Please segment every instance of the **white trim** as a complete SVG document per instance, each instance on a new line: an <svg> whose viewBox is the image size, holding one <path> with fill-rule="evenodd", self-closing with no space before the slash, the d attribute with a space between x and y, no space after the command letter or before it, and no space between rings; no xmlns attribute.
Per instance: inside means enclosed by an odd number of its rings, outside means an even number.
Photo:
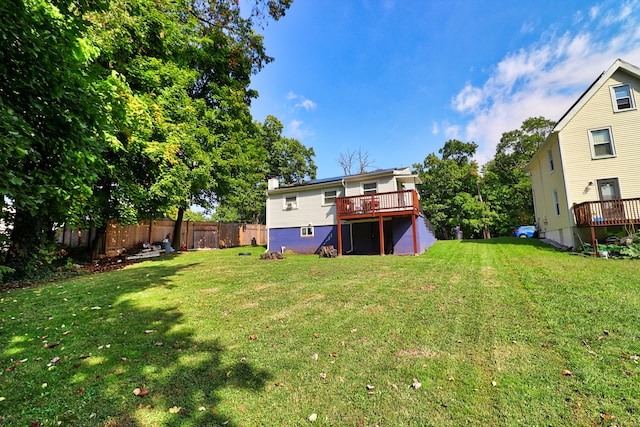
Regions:
<svg viewBox="0 0 640 427"><path fill-rule="evenodd" d="M330 189L326 190L322 190L321 192L322 200L322 206L332 206L336 205L336 200L339 196L338 192L339 193L337 189ZM327 199L326 194L328 192L334 192L335 194L334 196L330 197L329 198L329 199L333 199L333 202L327 202L326 199Z"/></svg>
<svg viewBox="0 0 640 427"><path fill-rule="evenodd" d="M596 160L600 159L616 157L616 153L613 134L611 126L605 126L607 127L592 128L587 130L590 146L591 152L591 156L592 160ZM602 131L607 129L609 136L609 144L611 148L611 154L601 155L597 155L595 151L595 144L593 140L593 133L595 132ZM605 145L603 144L597 144L600 145Z"/></svg>
<svg viewBox="0 0 640 427"><path fill-rule="evenodd" d="M370 194L374 194L378 192L378 182L376 181L372 182L365 182L361 183L361 194L363 195ZM366 190L365 189L365 185L371 185L371 184L375 185L375 190L373 191L370 190L372 189Z"/></svg>
<svg viewBox="0 0 640 427"><path fill-rule="evenodd" d="M310 225L306 226L304 226L300 227L300 237L303 238L313 238L314 236L314 226Z"/></svg>
<svg viewBox="0 0 640 427"><path fill-rule="evenodd" d="M298 201L298 193L291 195L286 195L283 199L283 210L289 210L298 209L299 202ZM292 201L288 199L290 199L295 199Z"/></svg>
<svg viewBox="0 0 640 427"><path fill-rule="evenodd" d="M629 83L621 83L615 84L609 86L611 97L613 109L614 112L622 112L634 110L636 109L636 106L634 98L634 91L633 86ZM618 106L618 99L615 93L615 88L624 87L625 85L628 89L629 95L629 101L630 107L621 109Z"/></svg>

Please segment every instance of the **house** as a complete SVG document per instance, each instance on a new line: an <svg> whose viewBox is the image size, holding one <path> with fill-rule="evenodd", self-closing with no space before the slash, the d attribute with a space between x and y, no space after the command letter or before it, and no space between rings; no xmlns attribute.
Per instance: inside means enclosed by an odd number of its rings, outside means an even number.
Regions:
<svg viewBox="0 0 640 427"><path fill-rule="evenodd" d="M422 215L416 185L421 183L419 177L411 172L409 168L376 170L368 173L325 179L320 179L280 187L277 179L270 179L267 192L266 221L268 232L268 250L304 254L317 254L322 246L333 245L340 254L419 254L425 252L436 240L427 219Z"/></svg>
<svg viewBox="0 0 640 427"><path fill-rule="evenodd" d="M600 75L561 118L528 165L531 178L536 222L540 231L540 235L568 247L574 247L583 242L602 242L609 234L640 224L640 115L637 103L640 99L640 68L621 60L616 60L612 66Z"/></svg>

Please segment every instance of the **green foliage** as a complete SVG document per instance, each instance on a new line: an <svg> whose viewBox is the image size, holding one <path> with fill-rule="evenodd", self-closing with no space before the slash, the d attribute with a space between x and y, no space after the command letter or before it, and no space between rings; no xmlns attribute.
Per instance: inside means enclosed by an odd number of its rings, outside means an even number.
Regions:
<svg viewBox="0 0 640 427"><path fill-rule="evenodd" d="M491 224L492 215L486 204L480 200L478 184L477 162L470 160L478 147L476 143L465 143L455 140L449 140L439 151L440 157L432 153L427 156L422 164L417 164L413 166L423 183L420 187L421 202L424 213L434 226L438 238L450 238L452 229L459 225L466 237L476 237L481 235L481 230L486 226Z"/></svg>
<svg viewBox="0 0 640 427"><path fill-rule="evenodd" d="M533 203L530 178L526 166L552 129L555 123L542 117L525 119L520 129L503 133L500 142L497 146L495 157L483 167L484 180L483 191L487 200L496 216L493 226L494 235L509 235L514 227L520 225L534 224Z"/></svg>

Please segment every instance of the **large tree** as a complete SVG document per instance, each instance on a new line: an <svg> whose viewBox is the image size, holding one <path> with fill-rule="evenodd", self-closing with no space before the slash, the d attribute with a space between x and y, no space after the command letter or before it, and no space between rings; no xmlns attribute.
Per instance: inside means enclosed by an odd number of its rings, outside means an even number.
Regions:
<svg viewBox="0 0 640 427"><path fill-rule="evenodd" d="M496 148L495 157L483 167L485 196L496 216L493 227L496 234L509 235L513 228L518 225L534 223L534 216L530 177L526 170L526 166L552 129L555 123L542 117L527 118L518 129L503 133L500 141Z"/></svg>
<svg viewBox="0 0 640 427"><path fill-rule="evenodd" d="M9 0L0 3L0 133L2 137L2 149L0 153L0 195L10 201L15 211L12 221L11 243L5 263L16 270L16 276L38 275L49 266L41 260L53 238L54 224L82 218L86 200L92 196L92 187L103 164L102 156L110 142L107 133L110 124L105 110L117 96L118 80L110 76L96 81L91 71L91 63L98 53L98 49L84 36L85 25L84 14L104 7L102 1L46 0Z"/></svg>
<svg viewBox="0 0 640 427"><path fill-rule="evenodd" d="M0 126L6 147L0 153L0 192L15 208L11 246L6 262L22 275L48 263L40 256L53 239L53 225L64 222L79 224L87 220L103 226L112 217L125 223L152 217L174 206L183 211L192 201L217 196L225 188L218 185L220 176L233 172L234 155L245 142L246 127L251 125L249 102L257 94L249 88L250 76L270 61L254 28L265 23L267 18L280 19L293 0L258 0L247 18L240 14L239 2L232 0L203 1L197 0L115 0L102 2L95 0L13 0L0 4L3 20L0 26Z"/></svg>
<svg viewBox="0 0 640 427"><path fill-rule="evenodd" d="M448 140L438 152L440 157L433 153L429 154L421 164L414 164L413 167L419 175L423 183L420 187L421 202L423 210L436 229L436 236L440 238L450 238L452 229L458 226L462 229L464 235L470 237L482 236L485 229L491 224L493 217L487 203L483 202L479 188L478 164L471 159L477 150L477 144L472 142L466 143L456 140Z"/></svg>
<svg viewBox="0 0 640 427"><path fill-rule="evenodd" d="M283 184L299 183L307 179L315 179L317 168L314 161L315 153L312 147L306 147L300 141L282 135L284 125L275 117L270 115L265 118L264 123L254 122L255 128L253 151L247 151L243 154L248 162L244 163L247 167L227 176L226 184L230 187L216 202L214 218L220 221L245 222L259 223L265 221L265 214L267 178L276 178Z"/></svg>

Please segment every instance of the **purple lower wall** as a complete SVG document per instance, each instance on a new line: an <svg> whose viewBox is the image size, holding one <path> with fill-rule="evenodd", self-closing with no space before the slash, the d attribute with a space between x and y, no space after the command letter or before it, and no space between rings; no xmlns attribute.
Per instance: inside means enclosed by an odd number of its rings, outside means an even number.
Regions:
<svg viewBox="0 0 640 427"><path fill-rule="evenodd" d="M314 237L300 237L300 227L291 228L273 229L268 230L269 236L268 250L278 252L285 246L285 252L303 254L313 254L318 252L321 246L332 245L336 248L338 247L337 232L337 225L329 226L314 226ZM378 222L372 223L358 223L342 226L343 254L379 254L379 237ZM395 217L390 221L384 221L385 242L393 242L392 246L387 243L385 252L401 255L414 254L411 218L407 217ZM416 220L416 230L418 245L418 253L424 253L436 240L434 235L429 229L423 217L419 216Z"/></svg>

